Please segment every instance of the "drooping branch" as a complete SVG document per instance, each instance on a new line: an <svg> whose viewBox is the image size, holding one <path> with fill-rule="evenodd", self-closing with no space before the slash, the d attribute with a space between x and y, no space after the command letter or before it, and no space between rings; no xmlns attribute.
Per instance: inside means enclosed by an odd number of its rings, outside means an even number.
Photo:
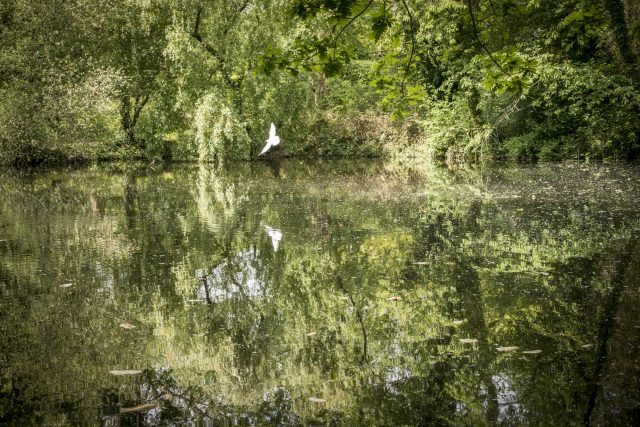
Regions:
<svg viewBox="0 0 640 427"><path fill-rule="evenodd" d="M216 49L203 38L200 32L200 28L202 9L199 9L196 15L194 29L191 35L194 39L198 41L205 50L208 53L216 59L217 63L217 69L221 74L225 82L234 90L238 90L241 85L241 80L233 80L229 74L226 67L226 61L217 49Z"/></svg>
<svg viewBox="0 0 640 427"><path fill-rule="evenodd" d="M201 20L202 9L199 9L196 16L196 20L194 25L194 29L192 34L195 39L196 37L196 40L201 41L201 39L199 35L199 28Z"/></svg>
<svg viewBox="0 0 640 427"><path fill-rule="evenodd" d="M404 93L404 88L406 80L410 71L412 62L415 55L416 47L415 33L416 29L414 17L406 1L407 0L402 0L403 7L406 11L409 18L411 39L411 49L409 59L407 63L401 85ZM349 19L349 21L342 27L333 40L333 51L335 56L335 52L338 40L345 30L351 25L370 8L374 0L370 0L359 12ZM386 0L383 4L383 13L386 17Z"/></svg>
<svg viewBox="0 0 640 427"><path fill-rule="evenodd" d="M405 0L401 0L409 17L410 22L411 44L411 51L410 55L405 71L401 85L404 94L404 87L406 79L409 73L414 54L415 54L415 34L414 19L410 9L408 5Z"/></svg>
<svg viewBox="0 0 640 427"><path fill-rule="evenodd" d="M492 0L489 0L490 5L492 10L495 16L496 13L496 9L494 4Z"/></svg>
<svg viewBox="0 0 640 427"><path fill-rule="evenodd" d="M244 1L246 2L242 5L240 7L234 15L228 22L223 31L223 36L227 37L226 36L231 28L235 25L237 21L240 16L249 5L251 3L248 1Z"/></svg>
<svg viewBox="0 0 640 427"><path fill-rule="evenodd" d="M365 12L366 12L373 3L374 0L370 0L368 4L358 13L354 16L345 24L334 38L333 43L333 48L334 54L335 56L335 51L338 39L345 30L358 18Z"/></svg>
<svg viewBox="0 0 640 427"><path fill-rule="evenodd" d="M501 72L507 76L511 76L495 59L492 54L486 46L481 40L478 32L474 13L473 12L473 8L470 0L467 0L467 3L471 18L472 22L473 29L474 35L477 41L481 47L487 54L491 60L498 68Z"/></svg>

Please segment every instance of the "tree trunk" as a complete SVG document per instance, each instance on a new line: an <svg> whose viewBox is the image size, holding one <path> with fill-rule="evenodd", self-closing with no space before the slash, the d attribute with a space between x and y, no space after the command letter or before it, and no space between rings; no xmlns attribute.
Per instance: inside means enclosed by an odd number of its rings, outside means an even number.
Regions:
<svg viewBox="0 0 640 427"><path fill-rule="evenodd" d="M121 122L121 129L123 133L123 145L128 146L137 146L144 149L144 144L135 138L135 128L141 112L148 100L148 96L141 97L139 95L134 98L133 110L132 112L131 98L127 95L123 95L121 98L121 106L120 110Z"/></svg>
<svg viewBox="0 0 640 427"><path fill-rule="evenodd" d="M120 115L121 121L122 138L122 142L124 146L132 146L135 142L135 137L133 129L131 125L131 105L129 96L122 96L121 99Z"/></svg>
<svg viewBox="0 0 640 427"><path fill-rule="evenodd" d="M636 66L637 62L637 58L632 48L628 29L626 21L624 5L622 0L604 0L604 4L610 16L611 22L611 27L617 45L624 63L635 75L639 75L640 73Z"/></svg>
<svg viewBox="0 0 640 427"><path fill-rule="evenodd" d="M314 99L316 106L319 105L319 104L323 97L325 92L325 77L324 73L320 72L318 76L316 83L316 88L314 94Z"/></svg>
<svg viewBox="0 0 640 427"><path fill-rule="evenodd" d="M469 92L467 99L468 104L471 115L475 126L479 128L484 124L482 112L480 109L480 105L481 96L479 91L477 87L472 87Z"/></svg>

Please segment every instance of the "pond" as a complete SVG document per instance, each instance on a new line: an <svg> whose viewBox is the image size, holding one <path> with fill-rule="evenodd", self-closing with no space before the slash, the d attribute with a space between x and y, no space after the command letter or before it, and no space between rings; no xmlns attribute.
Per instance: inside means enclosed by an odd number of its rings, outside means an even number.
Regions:
<svg viewBox="0 0 640 427"><path fill-rule="evenodd" d="M138 167L117 165L0 174L0 425L352 425L637 424L640 419L640 169L635 165L578 163L450 169L434 167L410 171L388 162L286 162L240 163L221 168L192 164Z"/></svg>

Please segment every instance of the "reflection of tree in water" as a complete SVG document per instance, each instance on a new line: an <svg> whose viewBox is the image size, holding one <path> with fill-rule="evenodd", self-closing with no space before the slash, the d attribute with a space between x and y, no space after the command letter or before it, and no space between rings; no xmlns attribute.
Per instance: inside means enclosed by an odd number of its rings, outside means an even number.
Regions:
<svg viewBox="0 0 640 427"><path fill-rule="evenodd" d="M621 311L623 291L625 287L637 290L640 283L638 276L640 269L640 234L636 231L622 250L620 257L614 270L611 275L610 286L599 317L598 327L595 346L596 346L594 366L588 385L588 403L584 418L585 425L590 425L595 409L599 407L601 414L596 413L598 423L608 421L606 413L628 412L627 418L640 422L640 403L636 401L634 406L617 408L618 404L617 399L610 400L611 394L615 395L622 391L624 396L628 394L623 387L620 391L615 389L615 382L619 381L620 372L614 371L626 371L630 378L635 378L635 384L630 384L637 393L640 380L640 371L639 367L628 366L626 362L621 366L616 366L615 351L625 351L609 343L616 333L617 324L621 319L616 317ZM604 374L608 368L610 372L607 379Z"/></svg>
<svg viewBox="0 0 640 427"><path fill-rule="evenodd" d="M101 394L103 399L100 418L105 425L157 425L194 423L205 425L308 425L309 422L320 421L325 417L339 419L339 414L327 412L318 417L299 414L296 410L294 399L285 387L276 387L264 394L257 405L235 405L228 402L223 395L209 395L202 387L181 385L175 380L172 370L159 370L146 370L137 380L117 389L102 389ZM122 414L129 409L140 405L150 405L143 411Z"/></svg>
<svg viewBox="0 0 640 427"><path fill-rule="evenodd" d="M477 259L462 251L462 237L472 238L480 232L478 223L482 207L481 202L475 198L467 207L462 206L462 212L450 211L438 211L428 213L422 217L421 227L417 231L415 258L436 260L431 266L431 279L454 284L455 298L450 298L458 302L448 307L452 319L465 319L465 333L470 337L478 340L479 353L463 357L447 368L452 371L458 371L458 375L470 374L469 379L477 377L476 383L465 381L465 394L476 395L469 400L474 401L479 397L483 400L484 418L490 422L498 422L498 398L496 384L493 380L491 369L495 354L490 347L488 339L489 335L486 324L480 279L477 272L478 264ZM451 401L458 411L464 413L467 404ZM448 363L446 359L439 363ZM471 374L470 367L476 375Z"/></svg>
<svg viewBox="0 0 640 427"><path fill-rule="evenodd" d="M247 196L247 187L242 187L241 183L232 180L218 169L213 168L209 165L201 165L198 170L195 196L199 214L201 219L211 231L224 233L233 227L233 223L243 216L242 213L238 213L237 210L242 208Z"/></svg>
<svg viewBox="0 0 640 427"><path fill-rule="evenodd" d="M328 422L367 423L371 422L370 411L377 412L384 424L423 425L437 425L448 419L457 408L452 401L446 409L441 400L445 395L448 369L441 365L434 365L420 377L397 376L393 381L392 388L384 382L373 385L357 399L363 410L359 413L349 414L329 407L307 408L314 402L302 402L294 397L286 387L277 386L264 393L257 405L232 404L222 395L210 395L203 387L179 385L171 370L147 370L136 380L116 389L102 389L103 399L101 418L106 425L158 425L175 422L182 423L194 422L210 425L307 425L319 423L324 426ZM154 405L143 412L124 414L119 412L145 404Z"/></svg>
<svg viewBox="0 0 640 427"><path fill-rule="evenodd" d="M127 229L131 230L136 227L136 221L139 217L139 213L136 208L138 203L137 177L133 174L126 174L123 178L123 200L125 220Z"/></svg>
<svg viewBox="0 0 640 427"><path fill-rule="evenodd" d="M456 362L453 368L463 381L465 394L473 390L486 402L480 407L485 419L497 422L545 419L539 414L553 412L570 421L565 405L576 409L573 417L580 417L581 408L587 408L587 384L592 381L587 367L590 362L579 354L590 346L580 347L594 332L594 314L599 312L602 300L601 285L616 287L616 279L605 272L612 264L598 253L589 253L589 257L569 257L564 259L552 255L566 238L575 244L583 241L586 248L594 247L593 243L580 234L585 220L571 213L561 217L565 222L560 229L554 221L538 223L540 218L533 218L526 249L522 248L522 235L516 244L509 241L512 230L501 228L505 245L494 263L491 246L483 246L487 240L487 215L497 216L495 223L508 224L491 203L482 208L474 201L460 211L432 211L423 217L424 224L414 232L416 239L415 260L429 260L428 278L444 283L454 283L456 291L451 316L455 319L464 319L463 328L465 334L478 340L478 352ZM544 348L539 364L534 360L520 362L511 355L500 356L495 347L504 345L519 345L522 349ZM602 239L600 249L606 253L616 246L603 234L588 236ZM415 267L409 266L403 275L406 281L415 281L421 276ZM618 232L618 239L629 241L623 229ZM547 369L562 371L562 376L540 369L546 365ZM527 209L525 204L524 214L519 214L519 221L526 222ZM574 393L565 396L567 384L572 384ZM477 375L479 380L473 388L469 380ZM463 401L473 402L478 399L468 395ZM611 322L613 316L605 313L604 318ZM470 408L465 403L461 408L467 412ZM576 233L568 239L566 232ZM596 362L596 379L600 370ZM546 263L545 256L554 261ZM542 255L542 263L535 260Z"/></svg>
<svg viewBox="0 0 640 427"><path fill-rule="evenodd" d="M258 256L258 252L247 251L238 253L233 259L223 261L211 270L201 269L196 270L196 275L201 284L198 290L198 297L210 304L232 298L236 296L250 298L267 297L267 289L265 284L258 277L258 273L254 265Z"/></svg>
<svg viewBox="0 0 640 427"><path fill-rule="evenodd" d="M47 403L47 421L66 416L82 425L105 400L103 416L120 418L119 409L152 400L161 408L139 415L141 423L153 424L168 420L210 419L212 424L336 424L424 425L488 423L565 423L585 417L593 380L600 383L590 418L595 424L616 408L631 420L634 397L615 398L637 378L633 345L622 345L635 336L638 316L630 273L637 270L632 261L618 295L611 288L624 242L630 241L634 218L621 210L604 213L597 200L582 204L517 197L495 191L487 197L459 182L410 179L434 191L406 189L411 198L396 194L406 184L365 168L352 176L326 167L302 171L284 163L282 176L275 180L265 164L250 170L171 169L104 178L103 190L96 190L96 178L84 186L62 182L50 198L34 193L48 207L45 232L28 234L19 244L15 238L34 228L45 209L34 197L23 197L0 213L5 241L0 243L0 330L9 342L0 341L1 417L19 417L12 404L31 415L33 395ZM72 275L73 287L63 290L51 285L51 265ZM152 367L137 379L110 378L109 369ZM284 239L276 252L264 224L281 229ZM46 395L61 383L76 393ZM87 378L105 392L80 388ZM520 346L519 351L498 353L497 346ZM137 415L123 415L121 422L135 424ZM119 328L121 322L135 323L134 331ZM170 400L161 399L167 388L176 392ZM476 338L478 343L462 344L460 338ZM92 215L67 217L84 209ZM627 373L628 381L614 375L617 370ZM600 351L616 344L623 351ZM60 246L61 237L75 244ZM542 353L530 355L521 352L536 349ZM28 274L36 270L50 276Z"/></svg>

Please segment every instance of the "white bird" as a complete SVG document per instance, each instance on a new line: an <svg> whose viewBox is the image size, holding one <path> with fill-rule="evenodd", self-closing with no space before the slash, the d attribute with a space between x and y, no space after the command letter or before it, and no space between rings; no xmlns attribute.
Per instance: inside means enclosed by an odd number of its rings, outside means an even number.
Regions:
<svg viewBox="0 0 640 427"><path fill-rule="evenodd" d="M266 144L259 155L261 155L267 152L270 148L279 144L280 140L279 136L276 135L276 131L274 123L271 123L271 124L268 141L267 139Z"/></svg>
<svg viewBox="0 0 640 427"><path fill-rule="evenodd" d="M279 248L279 244L282 239L283 235L281 231L282 230L272 228L267 225L264 225L265 230L271 239L272 241L272 245L273 247L275 252L277 252Z"/></svg>

